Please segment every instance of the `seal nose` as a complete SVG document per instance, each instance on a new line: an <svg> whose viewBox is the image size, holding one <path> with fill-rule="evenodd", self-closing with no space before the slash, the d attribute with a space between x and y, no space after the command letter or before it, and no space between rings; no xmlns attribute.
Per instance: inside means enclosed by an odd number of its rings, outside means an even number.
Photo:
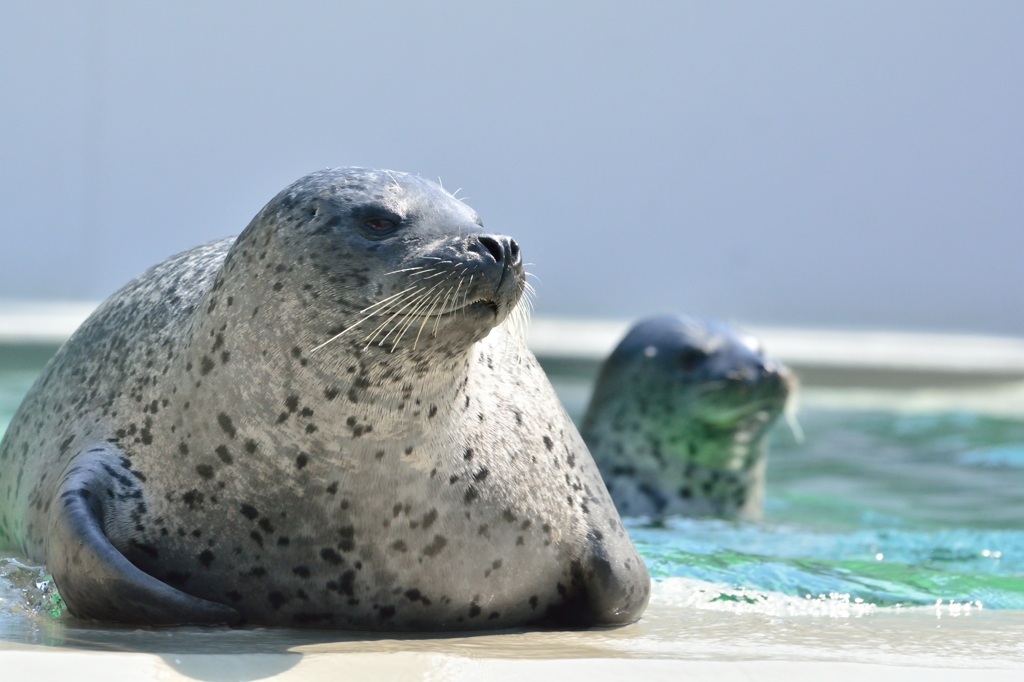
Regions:
<svg viewBox="0 0 1024 682"><path fill-rule="evenodd" d="M497 264L511 265L513 266L518 265L521 259L520 249L517 243L510 237L486 235L478 237L478 241L486 250Z"/></svg>
<svg viewBox="0 0 1024 682"><path fill-rule="evenodd" d="M737 369L733 369L726 372L727 379L741 385L755 385L768 376L763 367L744 366Z"/></svg>
<svg viewBox="0 0 1024 682"><path fill-rule="evenodd" d="M790 369L783 364L778 362L769 360L764 363L761 370L762 374L766 381L781 388L788 394L795 386L797 380Z"/></svg>
<svg viewBox="0 0 1024 682"><path fill-rule="evenodd" d="M792 371L782 363L772 360L765 360L761 365L759 369L760 380L786 385L790 383L792 379Z"/></svg>
<svg viewBox="0 0 1024 682"><path fill-rule="evenodd" d="M521 261L521 256L519 247L515 240L510 238L508 241L509 257L509 261L511 265L518 265Z"/></svg>
<svg viewBox="0 0 1024 682"><path fill-rule="evenodd" d="M785 366L775 361L758 357L733 366L725 372L726 379L736 384L749 387L772 384L784 383L789 372Z"/></svg>
<svg viewBox="0 0 1024 682"><path fill-rule="evenodd" d="M501 263L504 256L504 249L495 238L488 236L482 236L478 238L480 243L484 246L487 251L493 258L496 263Z"/></svg>

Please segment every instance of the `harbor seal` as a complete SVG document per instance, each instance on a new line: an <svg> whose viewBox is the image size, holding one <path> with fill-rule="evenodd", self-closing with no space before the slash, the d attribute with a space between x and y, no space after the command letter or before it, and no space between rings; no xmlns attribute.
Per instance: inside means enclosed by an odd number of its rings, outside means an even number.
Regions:
<svg viewBox="0 0 1024 682"><path fill-rule="evenodd" d="M509 237L485 234L476 213L435 184L403 173L351 168L316 172L295 182L266 205L240 235L180 253L143 274L104 302L52 359L26 397L0 445L0 543L46 564L72 614L84 618L145 624L232 623L410 631L461 630L543 624L584 626L633 622L646 607L650 576L621 523L595 464L536 361L509 328L525 287L520 247Z"/></svg>
<svg viewBox="0 0 1024 682"><path fill-rule="evenodd" d="M637 322L602 366L581 430L621 515L656 518L671 515L759 518L763 515L767 431L783 411L795 380L784 365L765 358L759 342L722 324L693 318L666 316Z"/></svg>

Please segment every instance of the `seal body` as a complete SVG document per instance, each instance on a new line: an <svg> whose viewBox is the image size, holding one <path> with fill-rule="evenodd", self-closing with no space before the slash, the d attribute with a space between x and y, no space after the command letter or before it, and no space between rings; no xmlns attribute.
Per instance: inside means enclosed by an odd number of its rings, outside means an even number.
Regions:
<svg viewBox="0 0 1024 682"><path fill-rule="evenodd" d="M763 513L767 431L783 411L794 381L786 367L764 357L759 341L721 324L687 317L657 317L637 323L603 364L581 431L622 515L657 517L672 515L760 518Z"/></svg>
<svg viewBox="0 0 1024 682"><path fill-rule="evenodd" d="M392 630L501 628L532 623L613 624L637 619L648 601L649 575L625 532L590 455L535 360L509 328L525 284L519 248L510 238L483 234L476 214L436 185L406 174L360 168L317 172L288 187L263 209L241 235L182 253L149 270L106 301L52 359L22 404L0 445L0 543L46 563L72 613L80 617L150 624L239 623Z"/></svg>

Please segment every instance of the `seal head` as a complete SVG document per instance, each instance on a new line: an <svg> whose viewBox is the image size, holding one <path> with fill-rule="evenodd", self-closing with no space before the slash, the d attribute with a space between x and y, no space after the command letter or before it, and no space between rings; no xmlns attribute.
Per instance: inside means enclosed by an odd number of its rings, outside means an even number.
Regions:
<svg viewBox="0 0 1024 682"><path fill-rule="evenodd" d="M376 630L496 629L533 623L614 624L638 619L648 599L649 576L623 528L595 464L536 361L513 330L525 284L520 249L512 238L484 233L476 213L435 184L405 173L350 168L315 172L282 191L240 235L181 253L140 276L104 303L57 354L29 393L0 445L0 541L46 562L72 613L81 617L149 624L237 622Z"/></svg>
<svg viewBox="0 0 1024 682"><path fill-rule="evenodd" d="M603 365L581 430L621 514L628 516L707 515L758 519L763 513L767 431L784 409L793 384L792 374L781 364L765 358L759 341L719 323L687 317L665 316L637 322Z"/></svg>

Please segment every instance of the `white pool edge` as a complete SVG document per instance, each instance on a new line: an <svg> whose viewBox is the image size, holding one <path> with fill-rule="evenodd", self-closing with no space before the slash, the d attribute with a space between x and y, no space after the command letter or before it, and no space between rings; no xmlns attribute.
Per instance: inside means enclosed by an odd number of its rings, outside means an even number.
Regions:
<svg viewBox="0 0 1024 682"><path fill-rule="evenodd" d="M1024 378L1024 338L996 335L796 328L737 325L762 341L769 355L791 366L876 371L908 371L989 375L993 377ZM546 316L535 316L531 323L528 340L529 347L538 357L598 362L607 356L628 330L630 321ZM62 344L97 306L97 302L49 301L0 301L0 344Z"/></svg>

